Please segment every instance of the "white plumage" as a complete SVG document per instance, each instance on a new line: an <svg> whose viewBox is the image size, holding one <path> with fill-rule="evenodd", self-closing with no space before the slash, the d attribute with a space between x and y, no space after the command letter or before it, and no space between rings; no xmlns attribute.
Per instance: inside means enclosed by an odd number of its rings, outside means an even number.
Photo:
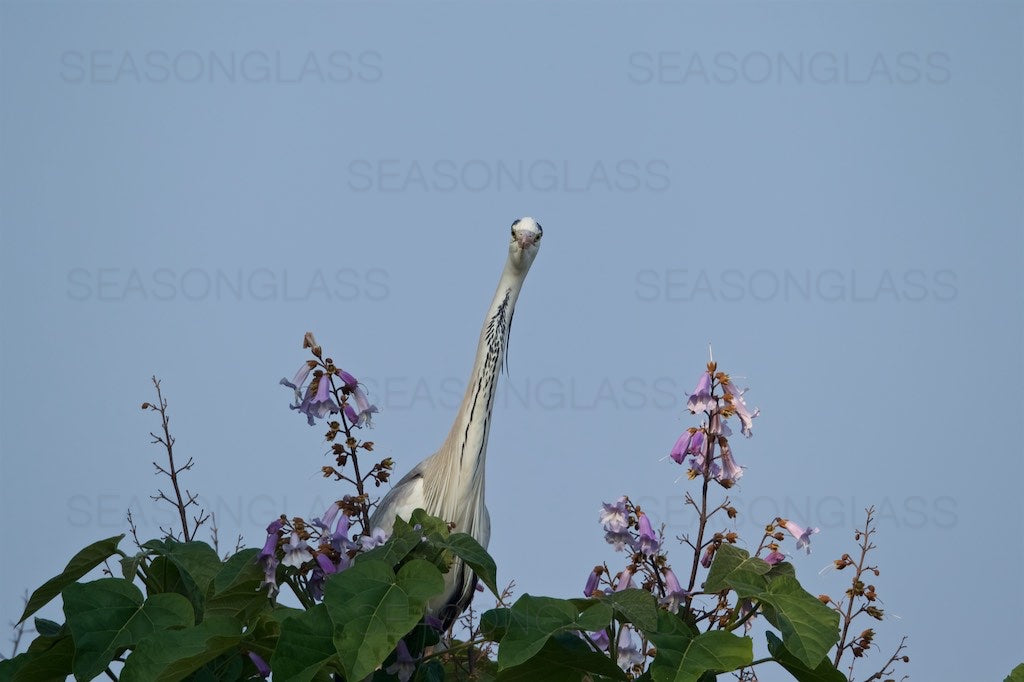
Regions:
<svg viewBox="0 0 1024 682"><path fill-rule="evenodd" d="M508 255L496 292L481 329L476 355L464 397L447 438L438 450L411 470L384 496L371 517L371 526L391 531L396 516L407 519L417 507L454 525L456 531L470 534L485 548L490 540L490 518L484 503L484 469L490 422L499 372L504 361L514 309L526 276L537 254L543 230L534 219L525 216L512 224ZM473 595L477 577L457 560L445 577L445 591L430 603L429 610L448 625L467 607Z"/></svg>

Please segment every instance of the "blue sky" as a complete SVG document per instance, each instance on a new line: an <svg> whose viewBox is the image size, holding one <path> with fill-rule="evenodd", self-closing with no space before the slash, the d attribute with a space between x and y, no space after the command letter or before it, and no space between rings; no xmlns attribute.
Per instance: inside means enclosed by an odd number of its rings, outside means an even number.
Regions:
<svg viewBox="0 0 1024 682"><path fill-rule="evenodd" d="M288 391L276 383L299 367L303 332L311 329L341 365L361 378L382 410L372 437L403 473L437 447L446 434L472 361L476 336L503 262L509 222L529 214L544 224L545 240L521 296L491 437L486 488L500 577L533 594L577 595L593 563L620 561L603 543L596 513L600 502L628 493L677 536L692 526L680 503L688 484L665 454L691 419L680 410L713 344L720 367L742 378L760 411L753 439L733 444L746 475L730 493L741 513L737 528L755 547L761 525L780 513L822 529L811 554L794 560L809 591L841 593L845 575L819 571L846 550L866 505L879 507L878 591L892 617L879 626L883 642L906 632L916 680L996 679L1018 662L1024 603L1016 568L1024 560L1018 432L1022 401L1022 15L1019 5L990 3L223 3L7 3L2 8L0 331L0 504L8 550L0 560L0 614L16 618L22 593L59 571L77 547L125 531L124 512L131 507L148 535L171 518L147 498L157 487L147 432L158 425L137 407L151 396L150 375L163 379L180 452L198 462L187 483L220 518L221 538L261 542L262 526L279 513L314 515L340 491L320 478L324 435L287 409ZM970 655L949 657L951 636Z"/></svg>

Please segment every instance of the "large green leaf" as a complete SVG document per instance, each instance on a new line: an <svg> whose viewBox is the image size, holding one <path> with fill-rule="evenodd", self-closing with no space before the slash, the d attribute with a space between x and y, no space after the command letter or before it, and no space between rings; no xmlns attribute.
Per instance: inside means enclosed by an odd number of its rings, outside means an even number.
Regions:
<svg viewBox="0 0 1024 682"><path fill-rule="evenodd" d="M659 610L653 595L644 590L632 588L610 594L603 597L602 601L612 607L619 619L633 624L642 630L649 631L657 628Z"/></svg>
<svg viewBox="0 0 1024 682"><path fill-rule="evenodd" d="M496 597L500 597L497 585L497 579L496 574L497 568L494 560L480 544L471 536L465 533L453 533L441 546L449 550L471 568L476 575L491 591Z"/></svg>
<svg viewBox="0 0 1024 682"><path fill-rule="evenodd" d="M481 633L487 640L495 642L500 642L507 632L511 617L510 609L501 607L485 611L480 618L480 629Z"/></svg>
<svg viewBox="0 0 1024 682"><path fill-rule="evenodd" d="M704 585L704 591L711 593L720 592L730 588L735 589L740 597L748 597L763 590L767 583L763 576L771 570L771 565L756 557L751 557L748 552L729 544L724 544L717 550Z"/></svg>
<svg viewBox="0 0 1024 682"><path fill-rule="evenodd" d="M123 534L93 543L76 553L68 563L62 572L49 580L32 593L18 622L20 623L54 598L66 586L76 581L116 552L118 543L125 536Z"/></svg>
<svg viewBox="0 0 1024 682"><path fill-rule="evenodd" d="M281 631L276 648L270 661L275 681L280 682L307 682L313 679L337 653L333 640L334 626L328 614L326 606L320 604L304 612L287 618L281 626Z"/></svg>
<svg viewBox="0 0 1024 682"><path fill-rule="evenodd" d="M71 673L75 647L71 635L63 635L56 637L39 636L31 643L27 651L10 660L0 663L0 679L4 682L64 682Z"/></svg>
<svg viewBox="0 0 1024 682"><path fill-rule="evenodd" d="M799 682L847 682L847 677L835 668L827 658L823 658L816 668L811 669L787 650L782 641L772 632L768 631L766 634L769 651L774 659L784 668Z"/></svg>
<svg viewBox="0 0 1024 682"><path fill-rule="evenodd" d="M627 679L625 673L608 656L597 653L575 634L561 633L549 638L537 654L518 666L500 670L497 677L498 682L569 682L590 679L594 675L599 675L609 679L622 680Z"/></svg>
<svg viewBox="0 0 1024 682"><path fill-rule="evenodd" d="M760 601L766 620L781 631L785 648L808 668L815 670L828 651L839 641L839 614L802 588L795 578L783 575L770 581L767 590L753 597Z"/></svg>
<svg viewBox="0 0 1024 682"><path fill-rule="evenodd" d="M385 561L361 561L325 582L324 603L335 626L334 641L347 679L360 680L381 664L396 645L399 639L411 630L423 616L427 602L444 590L443 576L436 566L424 560L414 559L404 565L396 574Z"/></svg>
<svg viewBox="0 0 1024 682"><path fill-rule="evenodd" d="M141 592L127 580L114 578L106 578L87 583L77 583L67 586L63 592L64 608L68 625L76 646L73 673L78 680L91 680L102 673L118 651L135 645L152 632L165 629L186 627L194 623L194 613L191 604L183 597L176 594L155 594L144 602Z"/></svg>
<svg viewBox="0 0 1024 682"><path fill-rule="evenodd" d="M123 682L174 682L182 679L229 650L236 648L242 642L242 624L234 619L223 617L212 617L197 625L179 630L157 631L144 638L128 657L119 679Z"/></svg>
<svg viewBox="0 0 1024 682"><path fill-rule="evenodd" d="M520 597L511 608L507 630L502 640L498 658L499 671L525 663L542 649L549 638L558 633L574 630L593 631L606 627L611 620L613 612L611 607L598 600L586 600L582 608L572 601L543 597L534 597L528 594Z"/></svg>
<svg viewBox="0 0 1024 682"><path fill-rule="evenodd" d="M206 600L205 617L217 615L236 617L245 622L264 609L270 609L272 605L263 586L264 572L256 560L259 550L255 548L239 551L226 561L211 583Z"/></svg>
<svg viewBox="0 0 1024 682"><path fill-rule="evenodd" d="M170 538L162 540L153 540L143 544L143 548L147 549L171 562L178 570L181 580L184 585L184 592L189 598L195 608L197 619L203 619L206 593L215 576L222 570L223 565L215 550L207 544L201 541L179 542Z"/></svg>
<svg viewBox="0 0 1024 682"><path fill-rule="evenodd" d="M748 664L753 660L752 640L719 630L697 634L679 618L663 610L659 615L659 627L656 632L646 633L658 650L650 671L654 682L696 682L710 672L709 679L714 679L713 673L728 672Z"/></svg>

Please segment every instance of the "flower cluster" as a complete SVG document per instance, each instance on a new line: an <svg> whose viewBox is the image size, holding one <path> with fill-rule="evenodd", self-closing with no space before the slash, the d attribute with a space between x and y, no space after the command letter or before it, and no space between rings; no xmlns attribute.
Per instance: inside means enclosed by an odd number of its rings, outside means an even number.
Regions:
<svg viewBox="0 0 1024 682"><path fill-rule="evenodd" d="M266 540L258 558L265 571L264 585L273 597L279 590L279 577L288 581L297 594L306 594L314 602L321 600L323 595L323 583L326 576L343 571L350 566L355 555L385 541L387 536L377 528L370 542L368 536L360 538L361 542L353 541L350 530L350 516L343 510L352 503L348 500L341 500L331 504L322 516L308 523L300 517L289 519L283 515L268 525ZM279 572L279 567L284 567L285 571Z"/></svg>
<svg viewBox="0 0 1024 682"><path fill-rule="evenodd" d="M687 407L691 414L703 413L705 420L697 427L690 427L678 438L670 453L670 457L681 465L689 458L687 475L691 479L702 477L706 480L713 479L726 488L731 487L743 474L743 468L736 463L728 438L733 434L728 422L733 416L739 420L741 433L748 438L752 435L753 419L759 415L759 409L749 410L743 397L746 391L738 388L728 374L717 371L716 362L709 362L706 369L700 376L693 393L689 396Z"/></svg>
<svg viewBox="0 0 1024 682"><path fill-rule="evenodd" d="M295 402L291 407L307 417L308 425L314 425L316 419L322 419L331 414L341 413L348 424L355 427L372 426L372 415L378 412L378 408L370 403L363 388L352 374L336 366L331 358L323 358L322 350L311 333L307 332L304 338L303 348L309 348L314 358L304 362L292 379L282 378L279 382L295 391ZM350 403L350 399L355 402L355 407Z"/></svg>

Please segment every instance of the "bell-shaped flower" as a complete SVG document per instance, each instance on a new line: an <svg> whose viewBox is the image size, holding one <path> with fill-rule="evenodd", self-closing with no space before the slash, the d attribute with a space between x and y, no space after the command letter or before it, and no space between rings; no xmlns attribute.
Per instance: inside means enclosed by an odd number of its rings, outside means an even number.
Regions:
<svg viewBox="0 0 1024 682"><path fill-rule="evenodd" d="M715 476L716 480L726 488L731 487L743 474L743 468L737 465L732 455L728 440L724 437L719 437L718 442L720 449L720 466Z"/></svg>
<svg viewBox="0 0 1024 682"><path fill-rule="evenodd" d="M372 415L380 411L375 405L370 404L364 391L359 386L352 392L356 403L355 409L351 404L346 404L344 410L347 420L355 427L361 428L364 426L372 427Z"/></svg>
<svg viewBox="0 0 1024 682"><path fill-rule="evenodd" d="M337 367L337 374L344 385L348 390L355 390L358 386L358 381L352 374Z"/></svg>
<svg viewBox="0 0 1024 682"><path fill-rule="evenodd" d="M638 519L639 531L639 536L637 544L637 548L646 556L652 556L660 547L660 542L658 536L653 530L649 518L646 513L641 512Z"/></svg>
<svg viewBox="0 0 1024 682"><path fill-rule="evenodd" d="M307 389L305 397L299 404L290 407L306 415L309 425L313 425L316 419L322 419L331 413L338 412L339 408L331 395L330 376L322 373L318 373Z"/></svg>
<svg viewBox="0 0 1024 682"><path fill-rule="evenodd" d="M789 532L796 540L796 549L806 548L806 553L811 554L810 541L811 535L820 532L820 528L803 528L791 521L786 521L784 525Z"/></svg>
<svg viewBox="0 0 1024 682"><path fill-rule="evenodd" d="M673 613L677 613L681 601L692 594L682 587L674 571L670 568L664 569L665 588L666 594L661 598L660 603L667 606L668 610Z"/></svg>
<svg viewBox="0 0 1024 682"><path fill-rule="evenodd" d="M587 579L583 592L585 597L591 597L597 589L598 591L599 579L598 567L591 571L591 572Z"/></svg>
<svg viewBox="0 0 1024 682"><path fill-rule="evenodd" d="M374 528L370 535L359 538L360 545L363 551L367 551L384 544L387 540L389 534L380 528Z"/></svg>
<svg viewBox="0 0 1024 682"><path fill-rule="evenodd" d="M713 542L707 545L704 553L701 558L700 563L704 568L710 568L717 548Z"/></svg>
<svg viewBox="0 0 1024 682"><path fill-rule="evenodd" d="M755 408L752 413L747 407L743 396L746 390L739 390L730 379L722 383L726 401L729 406L735 413L740 420L742 434L748 438L752 436L752 422L760 413L759 409Z"/></svg>
<svg viewBox="0 0 1024 682"><path fill-rule="evenodd" d="M312 520L312 524L323 530L328 530L340 511L340 507L335 501L327 508L322 517L317 517Z"/></svg>
<svg viewBox="0 0 1024 682"><path fill-rule="evenodd" d="M271 522L266 528L267 536L265 543L259 555L260 559L274 556L276 551L281 529L283 526L283 521L279 518Z"/></svg>
<svg viewBox="0 0 1024 682"><path fill-rule="evenodd" d="M404 640L399 640L395 650L396 657L395 661L384 670L388 674L397 676L400 682L409 682L416 669L416 659L412 657Z"/></svg>
<svg viewBox="0 0 1024 682"><path fill-rule="evenodd" d="M720 411L716 410L712 415L707 429L709 434L717 436L728 436L732 435L731 429L728 425L727 420L723 420Z"/></svg>
<svg viewBox="0 0 1024 682"><path fill-rule="evenodd" d="M271 668L264 659L255 652L250 651L246 653L256 668L259 675L264 678L268 678L271 673Z"/></svg>
<svg viewBox="0 0 1024 682"><path fill-rule="evenodd" d="M603 651L607 651L610 641L606 630L601 630L589 633L590 638L599 649Z"/></svg>
<svg viewBox="0 0 1024 682"><path fill-rule="evenodd" d="M626 589L634 587L633 580L632 581L633 571L631 566L624 569L619 575L614 591L616 592L620 592Z"/></svg>
<svg viewBox="0 0 1024 682"><path fill-rule="evenodd" d="M301 388L307 379L310 372L318 364L314 361L306 361L299 369L291 381L286 378L282 378L279 383L294 390L297 402L301 401L302 397L301 392Z"/></svg>
<svg viewBox="0 0 1024 682"><path fill-rule="evenodd" d="M349 537L349 529L350 519L344 514L339 515L337 524L334 531L329 535L328 539L333 549L338 553L343 554L349 550L356 547Z"/></svg>
<svg viewBox="0 0 1024 682"><path fill-rule="evenodd" d="M763 559L765 562L771 565L775 565L785 560L785 555L776 550L774 550L767 555Z"/></svg>
<svg viewBox="0 0 1024 682"><path fill-rule="evenodd" d="M705 436L703 430L692 427L685 431L677 440L670 453L671 458L681 465L687 455L698 455L702 454L704 450Z"/></svg>
<svg viewBox="0 0 1024 682"><path fill-rule="evenodd" d="M617 660L619 667L624 670L628 671L640 664L645 660L645 656L633 636L631 627L627 625L623 625L620 630L617 642Z"/></svg>
<svg viewBox="0 0 1024 682"><path fill-rule="evenodd" d="M299 537L298 533L293 532L290 537L288 542L283 547L285 555L282 561L282 565L298 568L304 563L312 559L313 556L304 540Z"/></svg>
<svg viewBox="0 0 1024 682"><path fill-rule="evenodd" d="M260 587L268 587L268 596L272 597L278 593L278 587L276 577L276 573L279 562L275 555L272 554L266 557L261 557L259 561L263 564L264 570L264 579Z"/></svg>
<svg viewBox="0 0 1024 682"><path fill-rule="evenodd" d="M611 544L616 552L622 551L628 546L632 546L633 539L628 530L624 530L620 531L606 531L605 535L605 539L607 543Z"/></svg>
<svg viewBox="0 0 1024 682"><path fill-rule="evenodd" d="M693 413L702 412L717 404L716 400L712 398L711 392L712 378L710 372L706 371L701 374L693 393L690 395L687 402L687 408Z"/></svg>
<svg viewBox="0 0 1024 682"><path fill-rule="evenodd" d="M614 503L602 503L602 508L600 512L600 522L606 531L613 532L625 531L628 526L628 513L626 505L626 497L622 496Z"/></svg>

